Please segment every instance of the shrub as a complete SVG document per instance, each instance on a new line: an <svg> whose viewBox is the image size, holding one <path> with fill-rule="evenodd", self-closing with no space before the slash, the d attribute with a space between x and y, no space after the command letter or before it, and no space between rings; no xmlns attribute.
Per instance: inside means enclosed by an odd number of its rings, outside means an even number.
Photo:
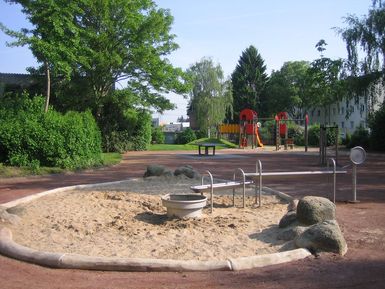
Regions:
<svg viewBox="0 0 385 289"><path fill-rule="evenodd" d="M348 148L352 148L356 146L360 146L366 149L370 148L369 147L369 131L362 127L360 127L355 130L355 131L351 136L349 143L347 145Z"/></svg>
<svg viewBox="0 0 385 289"><path fill-rule="evenodd" d="M297 124L293 122L288 122L288 137L294 139L294 143L297 145L304 145L304 128Z"/></svg>
<svg viewBox="0 0 385 289"><path fill-rule="evenodd" d="M369 124L370 130L371 128L370 141L370 145L372 149L381 151L385 151L385 131L384 127L385 123L385 101L381 106L379 110L376 111L370 119Z"/></svg>
<svg viewBox="0 0 385 289"><path fill-rule="evenodd" d="M151 142L151 116L147 111L143 110L139 113L140 115L135 129L135 133L132 139L132 149L138 151L147 150Z"/></svg>
<svg viewBox="0 0 385 289"><path fill-rule="evenodd" d="M100 132L93 117L90 112L79 113L77 112L69 112L63 115L51 109L45 114L42 109L45 100L41 97L35 97L31 99L26 95L9 97L5 97L0 100L1 107L0 112L0 143L1 161L17 166L29 166L35 169L41 165L46 166L68 168L79 168L86 167L101 163L101 139Z"/></svg>
<svg viewBox="0 0 385 289"><path fill-rule="evenodd" d="M164 144L165 140L165 136L163 132L161 127L152 127L151 140L152 143L160 144Z"/></svg>
<svg viewBox="0 0 385 289"><path fill-rule="evenodd" d="M308 145L313 146L319 146L320 144L320 130L321 132L320 125L318 124L312 124L308 129ZM336 143L336 138L335 131L334 129L330 129L328 128L326 132L327 141L327 145L332 145Z"/></svg>
<svg viewBox="0 0 385 289"><path fill-rule="evenodd" d="M186 129L177 135L176 142L178 144L186 144L191 142L197 139L195 132L190 128L186 128Z"/></svg>

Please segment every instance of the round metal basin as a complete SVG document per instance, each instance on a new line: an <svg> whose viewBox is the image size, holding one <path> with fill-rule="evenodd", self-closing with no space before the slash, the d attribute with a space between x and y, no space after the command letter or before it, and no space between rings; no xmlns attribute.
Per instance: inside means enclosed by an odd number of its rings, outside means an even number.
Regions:
<svg viewBox="0 0 385 289"><path fill-rule="evenodd" d="M175 216L181 218L188 218L199 217L201 216L203 207L206 205L207 199L204 195L188 194L168 194L161 197L162 201L162 205L167 208L167 217L171 217Z"/></svg>

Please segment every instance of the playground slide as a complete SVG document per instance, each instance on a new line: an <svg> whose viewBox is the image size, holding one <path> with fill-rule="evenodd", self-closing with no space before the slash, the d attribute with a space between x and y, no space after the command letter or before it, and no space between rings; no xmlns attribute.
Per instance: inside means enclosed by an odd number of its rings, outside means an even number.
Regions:
<svg viewBox="0 0 385 289"><path fill-rule="evenodd" d="M260 139L258 131L257 130L256 135L257 141L259 146L262 148L264 147L264 146Z"/></svg>

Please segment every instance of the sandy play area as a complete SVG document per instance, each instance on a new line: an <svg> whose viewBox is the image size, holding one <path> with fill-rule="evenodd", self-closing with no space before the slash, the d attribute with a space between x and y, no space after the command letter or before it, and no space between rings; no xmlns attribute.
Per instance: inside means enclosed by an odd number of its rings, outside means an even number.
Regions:
<svg viewBox="0 0 385 289"><path fill-rule="evenodd" d="M278 223L287 210L287 204L276 196L264 194L262 198L262 207L254 206L254 189L248 189L245 209L241 208L242 201L240 188L236 198L236 208L232 206L232 191L217 193L214 198L214 211L212 215L206 207L201 218L185 219L167 218L165 209L161 203L161 195L168 193L191 193L189 187L193 184L197 185L201 181L178 177L160 178L153 177L145 179L129 180L119 184L49 195L28 203L8 209L8 212L18 215L22 220L11 228L15 242L42 251L74 253L95 256L152 258L190 260L222 260L228 258L270 253L291 249L291 245L277 239Z"/></svg>

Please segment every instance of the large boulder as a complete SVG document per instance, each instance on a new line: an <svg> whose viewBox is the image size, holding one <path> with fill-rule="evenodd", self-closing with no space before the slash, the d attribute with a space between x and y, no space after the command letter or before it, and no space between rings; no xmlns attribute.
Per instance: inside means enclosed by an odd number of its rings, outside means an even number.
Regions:
<svg viewBox="0 0 385 289"><path fill-rule="evenodd" d="M279 223L279 228L285 228L292 225L293 223L297 221L296 211L288 211L281 219Z"/></svg>
<svg viewBox="0 0 385 289"><path fill-rule="evenodd" d="M0 206L0 225L2 224L6 224L15 225L19 223L20 222L20 218L16 215L12 214L7 211L7 208Z"/></svg>
<svg viewBox="0 0 385 289"><path fill-rule="evenodd" d="M189 165L186 165L179 167L174 171L174 175L176 176L183 175L189 178L200 178L201 176L198 171L194 170L195 169L191 166Z"/></svg>
<svg viewBox="0 0 385 289"><path fill-rule="evenodd" d="M312 252L318 252L323 251L337 253L344 256L347 251L347 245L338 224L335 220L328 220L310 227L295 239L296 246L310 250Z"/></svg>
<svg viewBox="0 0 385 289"><path fill-rule="evenodd" d="M289 241L293 240L302 234L307 228L308 227L298 226L291 226L289 227L284 229L279 232L277 238L279 240Z"/></svg>
<svg viewBox="0 0 385 289"><path fill-rule="evenodd" d="M145 174L144 172L144 177L161 176L172 176L172 171L163 165L154 164L152 165L148 165Z"/></svg>
<svg viewBox="0 0 385 289"><path fill-rule="evenodd" d="M328 220L335 220L335 210L336 208L334 203L327 199L322 197L306 196L299 200L296 211L297 219L300 223L307 225L311 225L322 222Z"/></svg>

